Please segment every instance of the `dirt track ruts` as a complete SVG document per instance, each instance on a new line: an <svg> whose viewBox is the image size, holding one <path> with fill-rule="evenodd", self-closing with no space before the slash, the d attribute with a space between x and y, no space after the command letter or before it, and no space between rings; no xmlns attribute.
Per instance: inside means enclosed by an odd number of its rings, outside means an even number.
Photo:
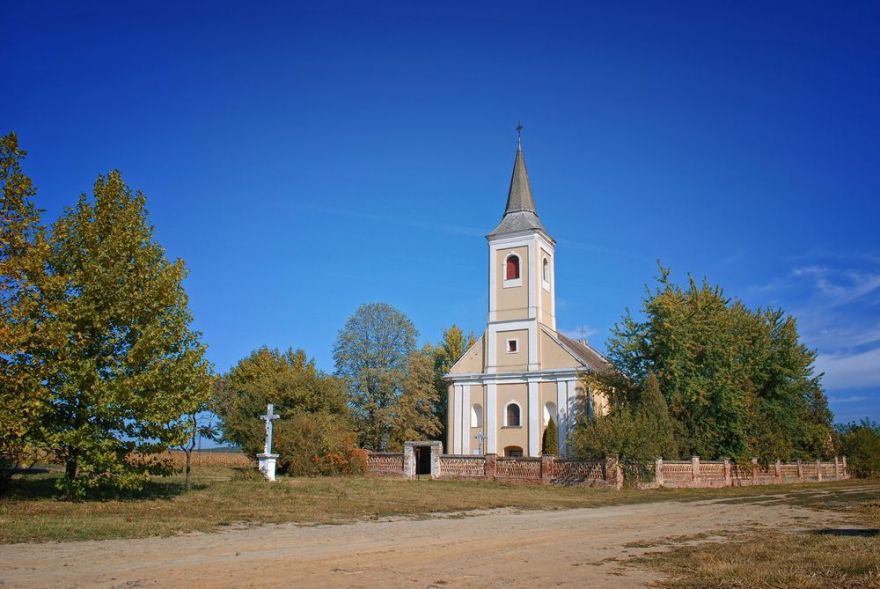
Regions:
<svg viewBox="0 0 880 589"><path fill-rule="evenodd" d="M571 587L612 588L643 587L656 578L656 573L619 565L621 561L646 550L625 545L640 542L648 544L668 537L735 530L755 525L774 526L795 525L797 516L807 517L817 523L831 515L778 503L745 505L713 500L696 502L664 502L568 510L516 512L504 509L478 514L449 514L421 519L400 519L317 526L278 525L243 528L208 534L188 534L177 537L0 546L0 586L7 587L298 587Z"/></svg>

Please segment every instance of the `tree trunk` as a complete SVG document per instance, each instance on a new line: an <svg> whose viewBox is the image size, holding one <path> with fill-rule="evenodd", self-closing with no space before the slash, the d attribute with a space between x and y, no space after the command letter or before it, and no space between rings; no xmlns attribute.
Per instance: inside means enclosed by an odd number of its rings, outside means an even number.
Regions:
<svg viewBox="0 0 880 589"><path fill-rule="evenodd" d="M71 453L68 457L66 461L65 477L69 480L75 480L77 473L77 459L75 454Z"/></svg>
<svg viewBox="0 0 880 589"><path fill-rule="evenodd" d="M185 491L187 492L191 491L192 482L191 469L191 461L192 449L188 449L190 450L185 450L186 459L185 470Z"/></svg>

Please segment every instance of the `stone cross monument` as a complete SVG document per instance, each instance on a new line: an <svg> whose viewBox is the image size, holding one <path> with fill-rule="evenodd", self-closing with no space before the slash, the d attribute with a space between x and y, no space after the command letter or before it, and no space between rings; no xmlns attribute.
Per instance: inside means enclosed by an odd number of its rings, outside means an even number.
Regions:
<svg viewBox="0 0 880 589"><path fill-rule="evenodd" d="M272 453L272 432L273 426L272 422L280 416L273 413L274 408L274 404L268 404L266 414L259 417L266 422L265 428L266 434L264 452L257 455L259 462L259 469L268 481L275 481L276 462L279 455Z"/></svg>

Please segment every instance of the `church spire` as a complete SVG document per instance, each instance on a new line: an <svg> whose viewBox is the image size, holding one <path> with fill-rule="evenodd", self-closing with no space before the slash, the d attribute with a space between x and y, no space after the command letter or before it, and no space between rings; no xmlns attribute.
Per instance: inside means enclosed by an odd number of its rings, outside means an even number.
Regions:
<svg viewBox="0 0 880 589"><path fill-rule="evenodd" d="M517 125L517 148L505 211L501 223L487 236L491 238L503 234L529 230L539 230L549 237L538 217L531 189L523 153L521 138L522 124Z"/></svg>
<svg viewBox="0 0 880 589"><path fill-rule="evenodd" d="M517 149L513 172L511 178L505 214L520 211L530 211L537 214L532 195L527 171L522 149L521 137L522 125L518 123L517 130L518 135L517 142Z"/></svg>

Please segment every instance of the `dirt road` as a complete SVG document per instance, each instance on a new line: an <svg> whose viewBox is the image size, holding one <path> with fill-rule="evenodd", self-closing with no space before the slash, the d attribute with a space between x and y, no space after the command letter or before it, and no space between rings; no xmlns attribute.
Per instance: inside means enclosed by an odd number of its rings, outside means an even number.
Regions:
<svg viewBox="0 0 880 589"><path fill-rule="evenodd" d="M817 524L829 515L781 504L741 503L718 500L686 503L668 502L571 510L515 512L500 510L474 515L456 515L323 526L266 526L165 538L0 546L0 587L176 587L196 588L255 587L571 587L612 588L643 587L656 577L651 572L620 566L619 561L653 548L632 548L632 544L649 544L668 537L727 531L757 525L776 527L790 525Z"/></svg>

